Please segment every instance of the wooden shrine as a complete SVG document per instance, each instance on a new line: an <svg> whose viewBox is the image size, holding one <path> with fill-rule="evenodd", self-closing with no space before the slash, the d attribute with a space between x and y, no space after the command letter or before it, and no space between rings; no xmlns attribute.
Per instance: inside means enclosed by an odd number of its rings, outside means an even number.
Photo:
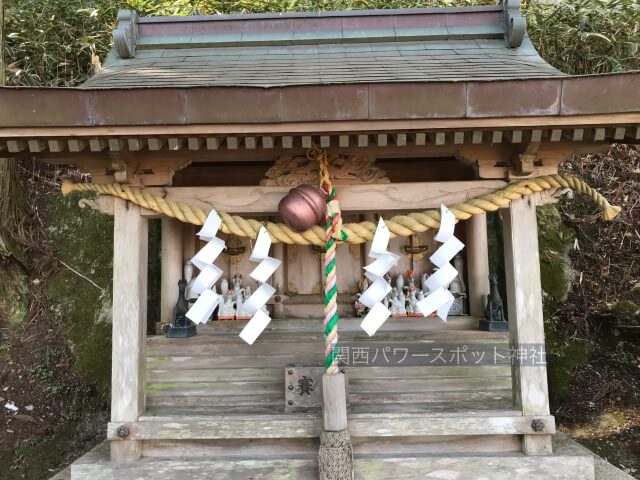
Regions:
<svg viewBox="0 0 640 480"><path fill-rule="evenodd" d="M74 165L91 176L92 185L118 184L208 211L212 208L247 218L278 222L277 204L293 186L318 183L318 167L306 154L315 144L326 151L344 222L358 222L461 203L521 180L558 173L558 165L573 154L605 151L612 142L638 143L640 136L639 74L570 77L544 63L528 39L518 3L508 0L495 6L404 10L178 17L138 17L134 12L120 11L112 50L101 71L79 88L0 88L0 158L33 158L55 165ZM286 402L293 369L323 366L324 343L322 327L323 247L274 242L270 254L283 262L269 282L278 290L267 307L273 320L252 346L237 337L246 320L210 321L189 338L166 338L160 329L147 336L148 221L162 217L161 325L172 323L184 266L200 247L196 227L110 195L100 195L94 205L114 217L113 350L111 416L105 443L73 464L71 479L318 478L318 451L323 424L321 407L293 412ZM426 361L403 365L358 363L352 355L346 365L347 389L345 402L355 478L564 479L595 479L592 455L569 441L555 440L556 426L549 409L546 365L435 365ZM508 332L480 331L490 287L486 214L457 223L455 234L466 244L459 274L465 286L467 314L441 319L405 316L389 318L373 338L362 331L353 306L371 243L337 245L337 284L340 343L370 354L391 345L422 349L430 345L471 345L516 350L545 344L535 207L558 200L564 189L556 188L517 199L502 210ZM436 247L434 230L392 238L389 249L401 257L392 275L413 271L417 281L434 270L428 259ZM252 239L222 233L228 248L216 262L228 280L239 274L250 285Z"/></svg>

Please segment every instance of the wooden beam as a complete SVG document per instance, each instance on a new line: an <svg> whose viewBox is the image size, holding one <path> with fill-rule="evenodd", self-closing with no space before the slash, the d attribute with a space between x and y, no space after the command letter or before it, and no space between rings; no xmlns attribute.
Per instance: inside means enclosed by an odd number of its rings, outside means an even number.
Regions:
<svg viewBox="0 0 640 480"><path fill-rule="evenodd" d="M348 135L340 135L339 138L339 147L344 148L348 148L350 143L350 136Z"/></svg>
<svg viewBox="0 0 640 480"><path fill-rule="evenodd" d="M538 156L538 150L540 147L540 142L530 142L527 146L524 152L518 155L514 160L516 173L519 175L527 175L532 174L535 168L534 164Z"/></svg>
<svg viewBox="0 0 640 480"><path fill-rule="evenodd" d="M311 413L298 415L220 416L210 416L200 419L176 415L155 419L144 417L140 421L127 423L132 437L137 440L202 440L268 438L317 438L322 430L322 425L319 418ZM367 414L349 414L349 431L353 437L405 437L409 436L490 435L494 434L507 435L528 433L532 436L537 434L531 429L532 416L518 416L506 412L477 410L458 415L452 414L409 414L405 413ZM111 422L107 429L107 438L118 443L117 431L118 424ZM554 416L539 417L547 424L549 432L555 432Z"/></svg>
<svg viewBox="0 0 640 480"><path fill-rule="evenodd" d="M110 138L108 141L108 146L110 151L115 152L119 152L123 150L124 143L122 139L118 138Z"/></svg>
<svg viewBox="0 0 640 480"><path fill-rule="evenodd" d="M414 144L417 146L422 146L426 144L426 133L420 132L416 133L413 138L414 140Z"/></svg>
<svg viewBox="0 0 640 480"><path fill-rule="evenodd" d="M577 128L573 130L573 134L572 139L574 141L582 141L584 137L584 129L582 128Z"/></svg>
<svg viewBox="0 0 640 480"><path fill-rule="evenodd" d="M326 135L321 135L320 138L320 147L325 148L331 147L330 146L331 142L330 140L330 136Z"/></svg>
<svg viewBox="0 0 640 480"><path fill-rule="evenodd" d="M454 134L453 138L453 142L455 145L459 145L464 144L465 136L465 132L463 131L455 131Z"/></svg>
<svg viewBox="0 0 640 480"><path fill-rule="evenodd" d="M526 348L527 352L544 350L544 325L543 318L539 252L535 200L529 197L513 201L508 209L503 210L503 229L508 316L510 332L510 345L515 349ZM517 361L513 367L514 398L516 405L525 416L549 416L549 402L546 365L546 357L542 355L536 359L538 364L529 365L529 355L522 366ZM523 452L528 455L548 455L552 454L551 435L523 435Z"/></svg>
<svg viewBox="0 0 640 480"><path fill-rule="evenodd" d="M206 144L207 150L217 150L219 147L219 141L217 137L207 137L206 140Z"/></svg>
<svg viewBox="0 0 640 480"><path fill-rule="evenodd" d="M112 344L111 421L118 424L134 421L145 411L145 376L144 372L146 324L148 236L148 220L142 216L139 207L120 199L114 199L114 246L113 279ZM111 455L113 461L124 461L135 460L141 456L141 443L129 438L122 441L111 443Z"/></svg>
<svg viewBox="0 0 640 480"><path fill-rule="evenodd" d="M362 148L363 147L367 147L369 143L369 136L366 134L361 134L357 136L357 146Z"/></svg>
<svg viewBox="0 0 640 480"><path fill-rule="evenodd" d="M162 253L161 264L161 317L160 319L162 323L171 323L173 319L173 312L178 300L178 282L182 277L183 254L182 235L182 224L177 220L167 217L162 217L161 224L161 249Z"/></svg>
<svg viewBox="0 0 640 480"><path fill-rule="evenodd" d="M504 186L505 182L498 180L481 180L477 181L403 183L399 185L387 184L373 184L343 185L340 189L340 206L344 212L380 211L437 208L442 204L454 204L476 196L491 192ZM208 210L213 204L222 211L230 213L276 213L279 201L289 191L290 187L284 186L248 186L246 187L183 187L147 188L149 192L172 200L179 201Z"/></svg>
<svg viewBox="0 0 640 480"><path fill-rule="evenodd" d="M52 153L61 153L67 150L67 142L66 142L62 140L48 140L47 143L49 146L49 151Z"/></svg>
<svg viewBox="0 0 640 480"><path fill-rule="evenodd" d="M69 152L74 152L72 153L80 152L84 150L88 147L88 143L87 140L81 139L69 139L67 143L68 143L68 146Z"/></svg>
<svg viewBox="0 0 640 480"><path fill-rule="evenodd" d="M478 144L482 143L483 136L483 132L479 130L475 130L477 131L473 131L472 138L472 144Z"/></svg>
<svg viewBox="0 0 640 480"><path fill-rule="evenodd" d="M386 134L377 134L376 138L376 142L379 147L386 147L388 142L388 135Z"/></svg>
<svg viewBox="0 0 640 480"><path fill-rule="evenodd" d="M613 139L616 140L621 140L625 138L626 127L618 127L614 129Z"/></svg>
<svg viewBox="0 0 640 480"><path fill-rule="evenodd" d="M553 142L557 142L561 140L562 138L562 129L552 129L550 133L550 141Z"/></svg>
<svg viewBox="0 0 640 480"><path fill-rule="evenodd" d="M33 153L37 153L45 151L47 149L47 145L46 141L33 139L28 141L28 145L29 151Z"/></svg>
<svg viewBox="0 0 640 480"><path fill-rule="evenodd" d="M494 129L503 128L507 125L516 130L532 128L581 127L606 125L613 126L640 124L640 113L618 113L612 114L533 116L482 118L379 120L331 121L227 124L161 125L60 127L45 128L29 127L0 127L0 137L12 138L25 137L105 136L112 135L124 136L195 135L290 134L315 134L319 132L331 132L335 133L386 131L390 132L435 129Z"/></svg>
<svg viewBox="0 0 640 480"><path fill-rule="evenodd" d="M189 137L188 140L187 145L188 143L188 149L191 151L196 151L201 149L204 143L204 139L201 137Z"/></svg>
<svg viewBox="0 0 640 480"><path fill-rule="evenodd" d="M281 137L281 144L283 149L289 149L293 148L293 137L289 135L287 135Z"/></svg>
<svg viewBox="0 0 640 480"><path fill-rule="evenodd" d="M399 147L405 146L407 143L407 134L405 133L399 133L392 136L394 140L395 145Z"/></svg>
<svg viewBox="0 0 640 480"><path fill-rule="evenodd" d="M245 148L251 150L252 150L256 148L256 138L251 136L248 136L244 138L244 140Z"/></svg>
<svg viewBox="0 0 640 480"><path fill-rule="evenodd" d="M302 146L304 149L308 149L312 147L312 137L310 136L302 136L301 138L301 142Z"/></svg>
<svg viewBox="0 0 640 480"><path fill-rule="evenodd" d="M108 145L108 141L106 139L102 138L93 138L89 140L89 147L91 152L101 152L106 149Z"/></svg>
<svg viewBox="0 0 640 480"><path fill-rule="evenodd" d="M471 316L481 317L485 317L486 298L490 291L489 274L489 264L488 243L486 214L474 215L465 222L466 227L467 259L467 286L469 293L469 312Z"/></svg>
<svg viewBox="0 0 640 480"><path fill-rule="evenodd" d="M171 151L176 151L181 150L184 144L185 143L183 138L173 137L169 138L168 139L168 149Z"/></svg>
<svg viewBox="0 0 640 480"><path fill-rule="evenodd" d="M143 150L147 143L147 140L143 138L131 138L127 139L127 144L129 151L137 152L138 151Z"/></svg>
<svg viewBox="0 0 640 480"><path fill-rule="evenodd" d="M167 141L163 138L153 137L152 138L148 138L147 141L149 151L161 151L164 146L166 142Z"/></svg>
<svg viewBox="0 0 640 480"><path fill-rule="evenodd" d="M265 149L271 149L275 147L274 137L270 136L263 136L262 139L262 147Z"/></svg>
<svg viewBox="0 0 640 480"><path fill-rule="evenodd" d="M507 140L511 143L520 143L522 142L523 134L522 130L515 130L511 131L506 131L506 136Z"/></svg>
<svg viewBox="0 0 640 480"><path fill-rule="evenodd" d="M9 153L19 153L27 149L28 146L27 141L23 140L7 140L7 148Z"/></svg>
<svg viewBox="0 0 640 480"><path fill-rule="evenodd" d="M503 136L503 132L498 130L496 130L492 132L491 141L492 144L497 144L502 143Z"/></svg>
<svg viewBox="0 0 640 480"><path fill-rule="evenodd" d="M606 129L604 128L595 128L593 131L593 140L596 141L602 141L605 139L606 135Z"/></svg>

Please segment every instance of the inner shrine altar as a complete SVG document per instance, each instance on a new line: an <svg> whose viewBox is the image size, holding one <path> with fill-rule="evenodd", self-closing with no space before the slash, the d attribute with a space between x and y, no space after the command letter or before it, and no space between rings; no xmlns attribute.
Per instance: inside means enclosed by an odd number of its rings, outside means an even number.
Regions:
<svg viewBox="0 0 640 480"><path fill-rule="evenodd" d="M612 142L640 142L640 102L637 73L572 78L546 64L532 46L516 1L490 6L435 9L177 17L140 17L130 10L119 13L113 49L101 70L78 89L0 89L0 157L31 157L54 165L73 165L90 176L90 182L62 184L62 194L96 195L89 203L114 219L111 418L104 443L72 465L71 479L271 478L376 479L437 478L515 480L536 478L596 480L592 454L558 434L549 408L536 209L571 192L588 196L602 212L602 221L613 221L620 210L579 178L558 171L562 161L575 154L606 151ZM151 326L147 315L149 220L161 221L161 320ZM501 227L502 249L494 250L505 273L489 269L488 215Z"/></svg>

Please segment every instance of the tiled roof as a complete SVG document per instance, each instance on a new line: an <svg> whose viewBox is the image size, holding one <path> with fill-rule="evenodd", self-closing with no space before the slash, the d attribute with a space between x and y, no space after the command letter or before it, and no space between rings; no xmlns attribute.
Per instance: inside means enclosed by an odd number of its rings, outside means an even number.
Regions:
<svg viewBox="0 0 640 480"><path fill-rule="evenodd" d="M554 78L564 76L541 59L524 32L524 22L518 10L501 6L446 9L424 9L336 12L308 14L206 16L202 17L155 17L139 18L131 12L123 12L114 35L114 48L101 71L84 84L84 88L104 88L224 86L281 87L297 85L461 81ZM521 27L521 35L510 33L504 24L513 18Z"/></svg>

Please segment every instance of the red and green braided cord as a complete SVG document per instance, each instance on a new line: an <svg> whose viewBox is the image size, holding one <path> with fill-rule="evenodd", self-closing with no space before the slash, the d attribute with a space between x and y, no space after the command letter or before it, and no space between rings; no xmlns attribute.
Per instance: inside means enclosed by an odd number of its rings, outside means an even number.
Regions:
<svg viewBox="0 0 640 480"><path fill-rule="evenodd" d="M339 318L337 311L337 292L336 269L336 244L333 236L338 224L340 220L340 212L331 212L329 208L325 217L325 271L324 321L323 323L325 339L325 369L327 373L332 374L338 373L338 334L337 329ZM327 205L335 198L336 194L335 188L325 184L323 187L327 196ZM346 237L345 232L341 232L342 237Z"/></svg>

